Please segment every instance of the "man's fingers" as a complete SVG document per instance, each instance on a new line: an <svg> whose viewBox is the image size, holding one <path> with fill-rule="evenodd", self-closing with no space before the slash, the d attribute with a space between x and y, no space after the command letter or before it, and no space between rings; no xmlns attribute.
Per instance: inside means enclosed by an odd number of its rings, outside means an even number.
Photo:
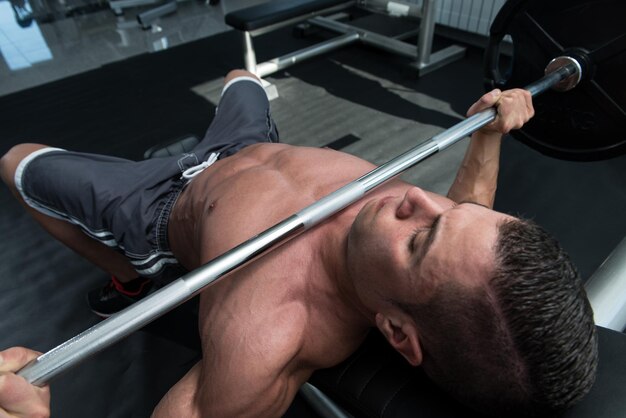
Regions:
<svg viewBox="0 0 626 418"><path fill-rule="evenodd" d="M4 374L0 376L0 403L6 412L12 416L44 417L49 415L48 408L50 399L50 395L48 387L39 388L31 385L24 379L14 374Z"/></svg>
<svg viewBox="0 0 626 418"><path fill-rule="evenodd" d="M13 347L0 352L0 418L9 417L49 417L50 392L47 386L41 388L31 385L23 378L13 373L18 370L40 355L38 352L21 347Z"/></svg>
<svg viewBox="0 0 626 418"><path fill-rule="evenodd" d="M488 125L488 129L505 134L515 129L519 129L534 116L534 110L532 102L532 95L528 91L521 89L513 89L502 93L499 99L497 107L497 115L495 120L492 124Z"/></svg>
<svg viewBox="0 0 626 418"><path fill-rule="evenodd" d="M500 89L495 89L483 95L478 101L471 105L467 112L467 116L471 116L476 113L496 105L499 100L502 93Z"/></svg>
<svg viewBox="0 0 626 418"><path fill-rule="evenodd" d="M522 89L512 89L503 92L497 88L484 95L468 109L467 116L471 116L479 112L492 107L497 107L497 113L494 121L482 128L481 132L496 132L502 134L506 134L512 130L521 128L528 120L534 116L534 110L532 102L532 96L529 91Z"/></svg>
<svg viewBox="0 0 626 418"><path fill-rule="evenodd" d="M0 352L0 372L14 372L20 369L25 365L39 356L41 353L21 347L13 347Z"/></svg>
<svg viewBox="0 0 626 418"><path fill-rule="evenodd" d="M526 90L523 90L525 94L526 105L528 113L528 119L532 118L533 117L535 113L533 105L532 96L530 92Z"/></svg>

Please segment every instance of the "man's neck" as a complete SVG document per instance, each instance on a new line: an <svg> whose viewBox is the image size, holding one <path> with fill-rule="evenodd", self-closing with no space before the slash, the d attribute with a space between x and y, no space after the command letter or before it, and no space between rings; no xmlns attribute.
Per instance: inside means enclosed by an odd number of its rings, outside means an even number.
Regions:
<svg viewBox="0 0 626 418"><path fill-rule="evenodd" d="M355 327L370 328L374 323L374 314L367 310L360 300L356 292L347 260L347 241L353 217L348 214L338 216L328 225L322 226L323 230L319 242L321 264L325 270L331 288L338 306L352 313Z"/></svg>

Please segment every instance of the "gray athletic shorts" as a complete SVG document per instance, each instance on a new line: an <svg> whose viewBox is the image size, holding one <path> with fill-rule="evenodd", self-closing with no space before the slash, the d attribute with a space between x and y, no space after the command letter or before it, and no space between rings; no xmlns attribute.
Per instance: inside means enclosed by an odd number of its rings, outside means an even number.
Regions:
<svg viewBox="0 0 626 418"><path fill-rule="evenodd" d="M218 160L232 155L248 145L264 142L278 142L278 133L270 114L266 93L257 80L247 77L238 77L225 86L213 120L201 142L190 152L177 156L151 159L138 162L115 157L67 151L57 148L44 148L29 155L20 162L15 174L15 184L27 204L42 213L77 225L85 234L109 247L122 252L130 261L139 275L167 282L185 273L171 251L168 242L167 229L170 212L184 186L189 180L181 175L187 170L199 172L213 153L219 153Z"/></svg>

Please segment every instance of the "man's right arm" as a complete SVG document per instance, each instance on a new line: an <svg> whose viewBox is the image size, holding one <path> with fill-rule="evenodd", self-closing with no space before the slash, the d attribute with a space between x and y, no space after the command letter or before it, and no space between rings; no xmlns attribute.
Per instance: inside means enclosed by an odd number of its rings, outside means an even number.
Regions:
<svg viewBox="0 0 626 418"><path fill-rule="evenodd" d="M166 394L153 413L152 418L194 417L253 418L273 418L282 416L288 408L302 383L309 377L312 371L300 364L299 359L305 327L299 317L305 317L301 309L289 306L275 311L272 315L262 315L255 308L241 305L222 316L210 326L211 333L207 335L207 328L202 331L203 358ZM239 305L235 300L232 305Z"/></svg>
<svg viewBox="0 0 626 418"><path fill-rule="evenodd" d="M42 388L31 385L21 377L14 373L41 354L40 353L20 347L14 347L0 352L0 416L24 418L41 418L50 416L50 393L47 386Z"/></svg>
<svg viewBox="0 0 626 418"><path fill-rule="evenodd" d="M521 128L534 114L531 95L528 91L517 89L509 90L502 92L497 89L484 95L475 103L471 106L467 113L469 116L491 107L496 106L498 112L495 121L474 133L453 183L448 192L448 197L457 202L469 201L481 204L491 208L494 202L499 168L500 149L502 135L507 133L511 130Z"/></svg>

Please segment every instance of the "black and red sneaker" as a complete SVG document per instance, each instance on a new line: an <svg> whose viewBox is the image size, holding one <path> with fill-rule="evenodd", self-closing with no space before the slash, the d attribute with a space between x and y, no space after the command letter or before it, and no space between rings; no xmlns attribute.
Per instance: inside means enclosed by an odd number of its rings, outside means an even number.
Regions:
<svg viewBox="0 0 626 418"><path fill-rule="evenodd" d="M149 294L153 287L151 279L139 278L135 279L127 283L123 283L111 275L111 279L104 287L92 290L87 295L87 303L92 311L101 317L106 318L126 308Z"/></svg>

